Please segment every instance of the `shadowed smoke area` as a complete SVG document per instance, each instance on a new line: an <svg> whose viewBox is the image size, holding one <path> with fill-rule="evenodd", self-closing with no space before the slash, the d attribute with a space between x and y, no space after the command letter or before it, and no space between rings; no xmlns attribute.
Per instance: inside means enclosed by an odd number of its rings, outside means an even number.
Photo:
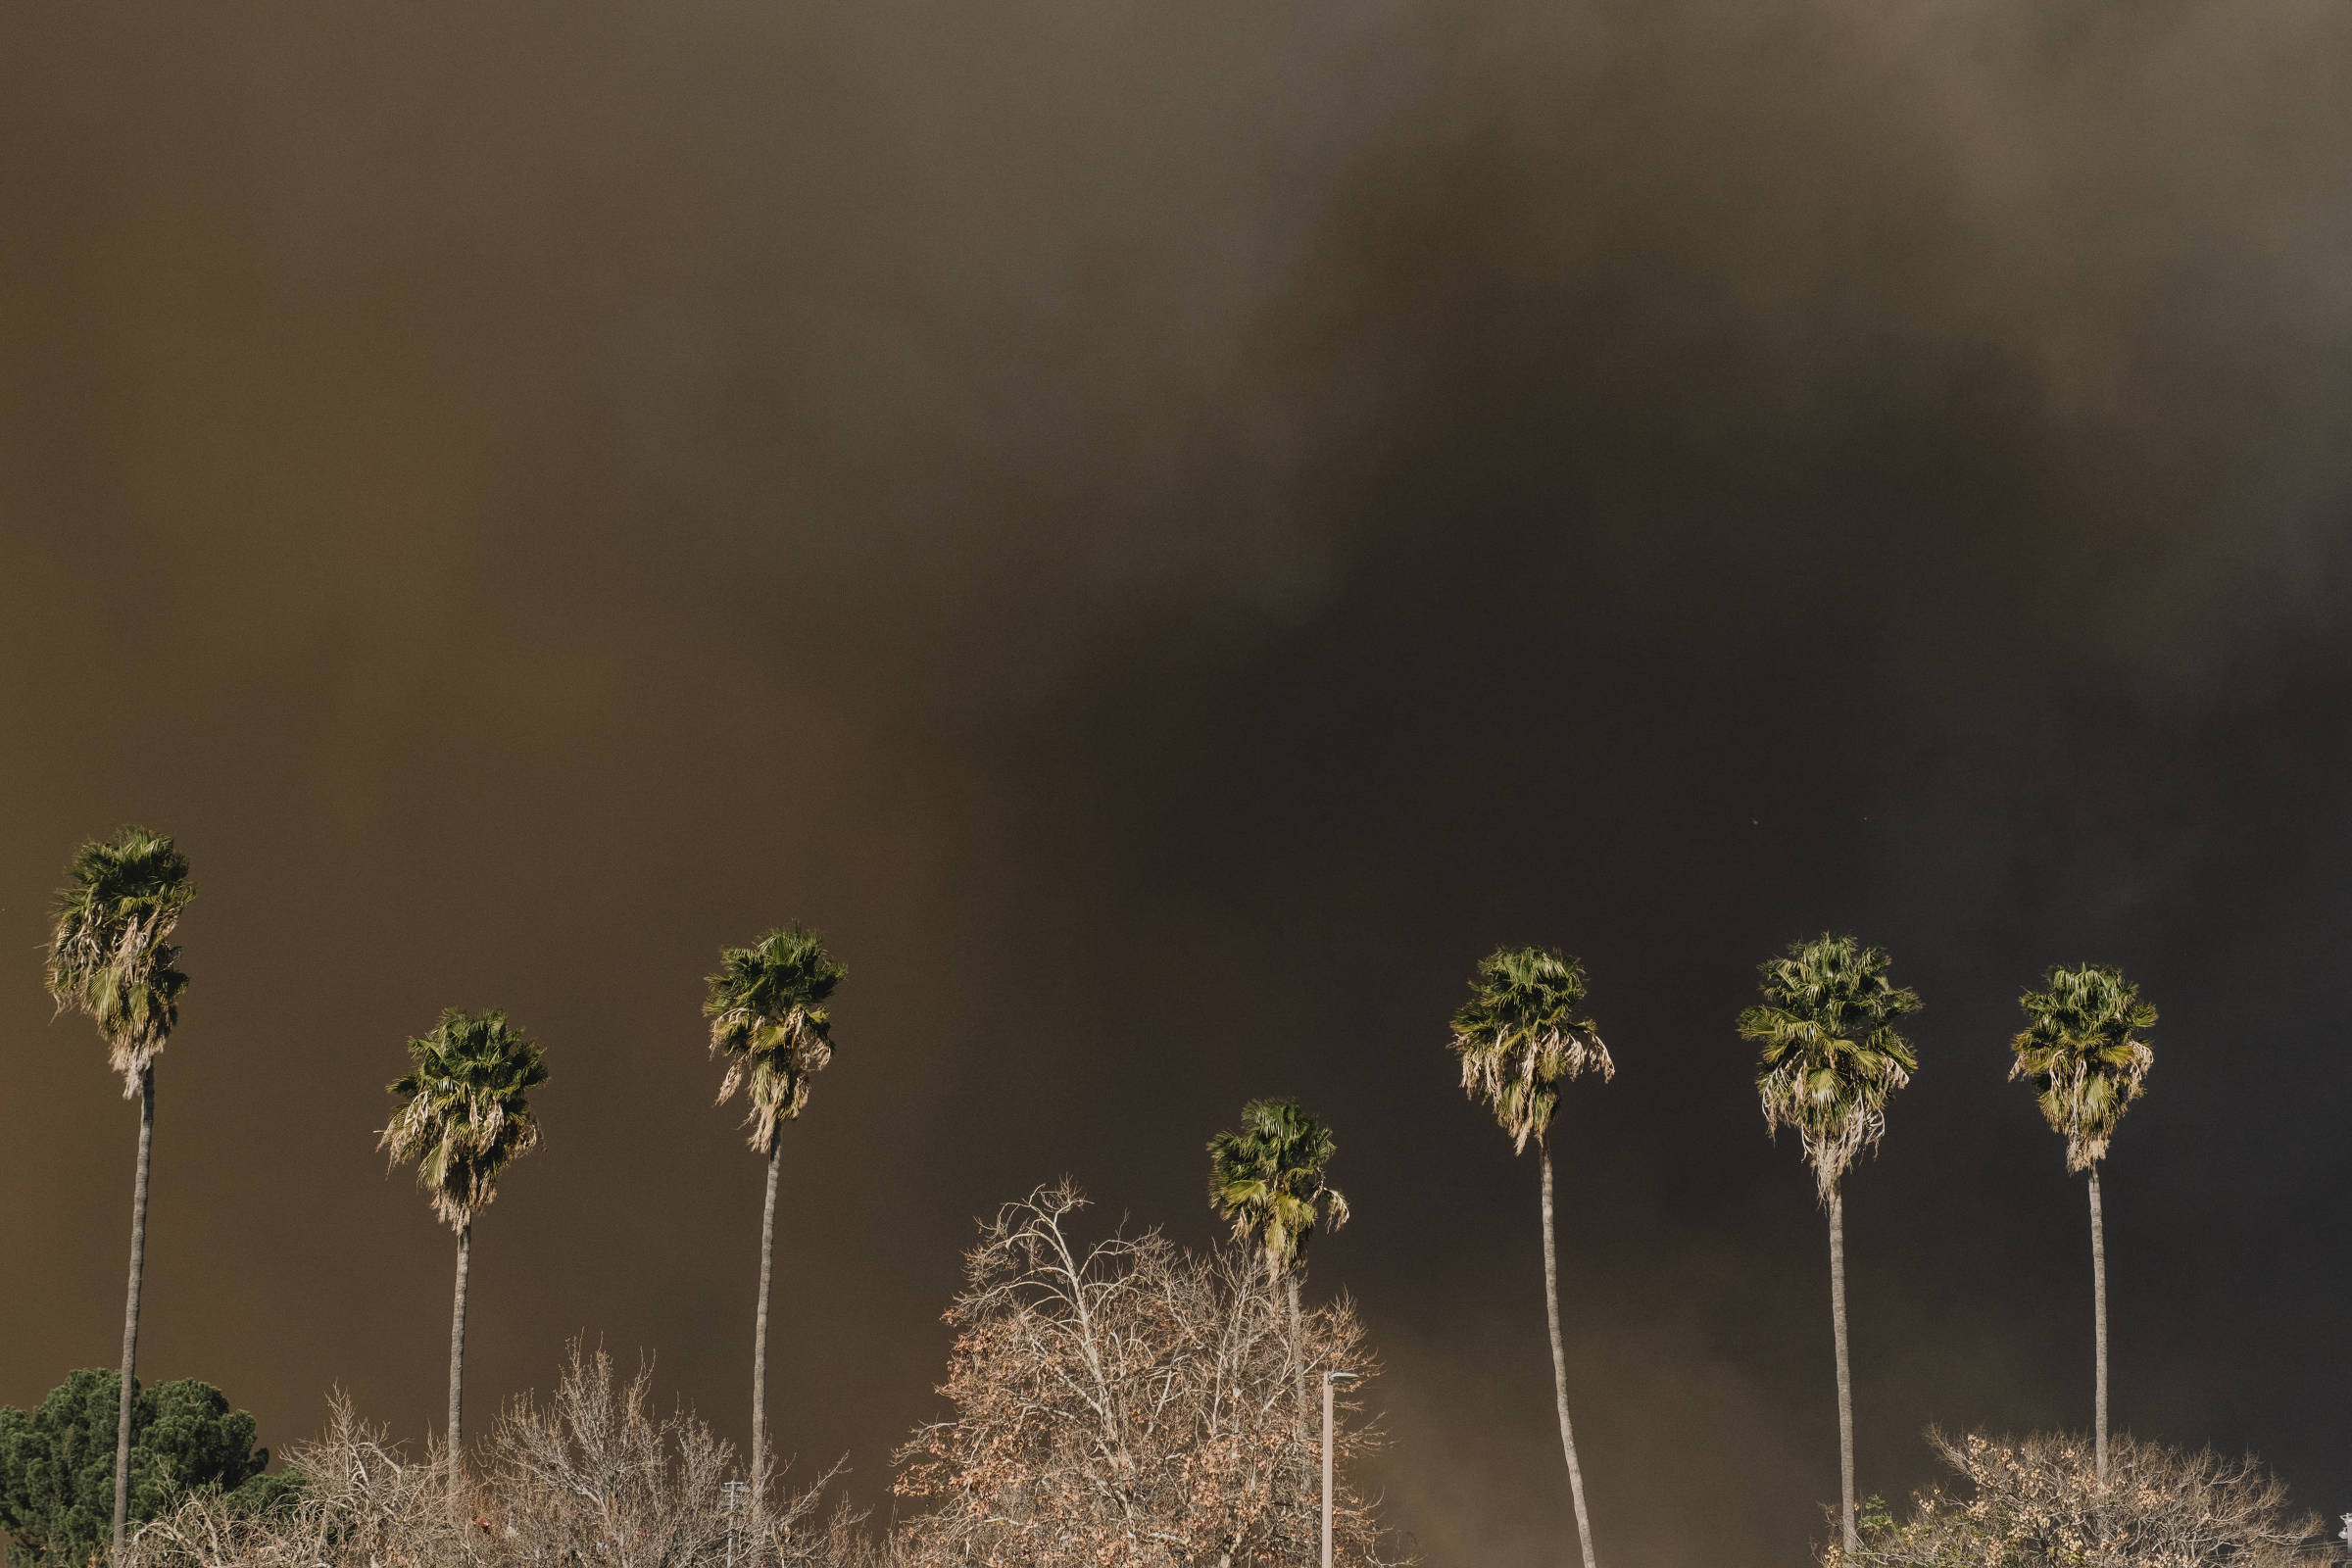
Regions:
<svg viewBox="0 0 2352 1568"><path fill-rule="evenodd" d="M1861 1490L1895 1496L1936 1475L1921 1430L2087 1425L2091 1336L2082 1186L2006 1068L2016 993L2054 960L2120 963L2161 1008L2155 1073L2105 1167L2118 1428L2269 1457L2313 1508L2339 1511L2344 1066L2330 1047L2352 904L2345 528L2352 404L2352 13L2316 2L1725 1L1362 4L71 8L0 21L0 1131L12 1171L0 1222L0 1403L115 1359L132 1131L94 1037L39 992L44 902L74 843L133 818L175 834L196 864L183 1026L162 1060L141 1377L213 1380L278 1444L320 1426L328 1387L417 1439L440 1410L451 1257L419 1196L373 1152L404 1041L445 1006L502 1006L547 1047L546 1149L512 1171L474 1240L468 1410L549 1383L581 1329L743 1438L761 1174L713 1094L697 1004L717 947L803 918L847 960L834 1061L787 1142L769 1373L778 1442L887 1511L891 1447L932 1414L970 1218L1066 1170L1105 1205L1205 1243L1201 1141L1254 1095L1295 1094L1335 1127L1355 1223L1316 1247L1308 1294L1349 1290L1387 1359L1389 1516L1433 1564L1549 1565L1574 1553L1547 1379L1533 1171L1457 1094L1443 1030L1476 957L1506 940L1580 953L1618 1079L1570 1091L1555 1137L1571 1391L1599 1555L1614 1568L1797 1561L1838 1491L1824 1236L1794 1146L1766 1142L1732 1020L1766 955L1831 925L1891 949L1924 1067L1846 1191Z"/></svg>

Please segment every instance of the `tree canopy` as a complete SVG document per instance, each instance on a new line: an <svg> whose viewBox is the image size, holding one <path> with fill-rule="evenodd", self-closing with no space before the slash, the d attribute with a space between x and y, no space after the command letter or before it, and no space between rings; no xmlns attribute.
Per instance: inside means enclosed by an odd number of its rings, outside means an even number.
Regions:
<svg viewBox="0 0 2352 1568"><path fill-rule="evenodd" d="M188 861L169 837L131 826L110 840L86 842L76 853L52 906L52 936L43 979L58 1009L74 1008L90 1016L110 1048L110 1065L123 1077L125 1098L136 1098L142 1077L176 1024L178 1001L189 980L175 965L179 950L168 941L193 894Z"/></svg>
<svg viewBox="0 0 2352 1568"><path fill-rule="evenodd" d="M1756 1083L1768 1130L1789 1127L1798 1134L1826 1203L1853 1161L1883 1136L1886 1104L1917 1068L1917 1059L1893 1023L1923 1005L1915 992L1891 984L1888 954L1845 936L1825 935L1793 944L1787 954L1759 965L1764 1001L1740 1014L1738 1033L1762 1047Z"/></svg>
<svg viewBox="0 0 2352 1568"><path fill-rule="evenodd" d="M2251 1458L2227 1459L2211 1451L2176 1449L2125 1438L2117 1445L2104 1479L2082 1438L2060 1434L2008 1439L1974 1433L1955 1439L1931 1430L1930 1442L1963 1487L1931 1489L1917 1495L1907 1517L1874 1507L1854 1547L1831 1546L1823 1555L1824 1568L2325 1568L2339 1561L2317 1519L2292 1507L2282 1485Z"/></svg>
<svg viewBox="0 0 2352 1568"><path fill-rule="evenodd" d="M113 1368L75 1371L33 1409L0 1407L0 1525L12 1542L12 1556L46 1565L78 1564L107 1549L111 1537L120 1377ZM152 1518L194 1491L209 1489L229 1494L229 1501L252 1509L270 1506L297 1484L289 1472L266 1477L269 1451L253 1446L258 1426L250 1413L232 1410L219 1388L188 1378L134 1390L128 1516L135 1522Z"/></svg>
<svg viewBox="0 0 2352 1568"><path fill-rule="evenodd" d="M2141 1095L2154 1059L2152 1050L2137 1034L2156 1023L2157 1011L2117 969L2086 964L2049 969L2042 990L2026 993L2019 999L2030 1024L2013 1039L2012 1079L2033 1078L2038 1087L2037 1102L2050 1126L2068 1140L2068 1169L2079 1172L2104 1157L2125 1109Z"/></svg>
<svg viewBox="0 0 2352 1568"><path fill-rule="evenodd" d="M1367 1380L1381 1370L1347 1300L1303 1312L1297 1344L1276 1328L1276 1287L1252 1252L1226 1247L1205 1257L1179 1249L1156 1231L1086 1241L1076 1230L1084 1199L1064 1181L1004 1207L966 1257L965 1287L947 1316L956 1335L943 1394L950 1413L917 1431L900 1452L899 1496L923 1500L899 1518L892 1561L913 1568L1268 1568L1316 1560L1316 1491L1297 1485L1296 1368L1348 1370ZM1360 1380L1340 1396L1335 1435L1337 1562L1357 1568L1380 1561L1376 1498L1355 1491L1349 1473L1378 1435L1355 1415Z"/></svg>
<svg viewBox="0 0 2352 1568"><path fill-rule="evenodd" d="M705 1014L710 1020L710 1049L727 1064L717 1102L724 1103L748 1084L750 1144L762 1156L772 1152L781 1123L796 1118L807 1103L813 1074L829 1064L832 1052L828 1002L846 975L846 968L826 952L821 934L797 924L768 932L751 947L723 949L719 972L709 977Z"/></svg>
<svg viewBox="0 0 2352 1568"><path fill-rule="evenodd" d="M1293 1100L1259 1100L1244 1106L1241 1128L1218 1133L1206 1144L1210 1161L1209 1193L1210 1204L1232 1223L1235 1242L1250 1247L1263 1260L1270 1275L1278 1276L1303 1264L1309 1243L1326 1216L1332 1231L1346 1225L1350 1213L1346 1197L1324 1177L1324 1169L1336 1152L1336 1141L1329 1129Z"/></svg>
<svg viewBox="0 0 2352 1568"><path fill-rule="evenodd" d="M494 1199L497 1181L507 1164L537 1147L541 1134L528 1103L528 1091L548 1081L542 1051L495 1008L475 1015L449 1008L429 1034L408 1042L413 1070L389 1086L389 1093L405 1099L378 1141L394 1163L413 1162L441 1221L460 1231Z"/></svg>
<svg viewBox="0 0 2352 1568"><path fill-rule="evenodd" d="M1582 962L1547 948L1500 949L1481 961L1473 977L1470 999L1452 1018L1450 1047L1461 1059L1463 1091L1488 1104L1518 1152L1531 1138L1542 1144L1557 1104L1558 1084L1590 1071L1609 1079L1614 1065L1592 1020L1578 1016L1588 989Z"/></svg>

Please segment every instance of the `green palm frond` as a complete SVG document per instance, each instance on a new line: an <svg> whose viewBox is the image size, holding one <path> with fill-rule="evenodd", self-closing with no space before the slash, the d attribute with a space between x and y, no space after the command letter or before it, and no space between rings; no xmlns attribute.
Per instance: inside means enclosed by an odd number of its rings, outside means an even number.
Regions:
<svg viewBox="0 0 2352 1568"><path fill-rule="evenodd" d="M1291 1100L1260 1100L1245 1105L1240 1129L1218 1133L1208 1141L1210 1204L1233 1224L1235 1242L1258 1250L1271 1275L1279 1275L1303 1265L1309 1244L1319 1228L1340 1229L1351 1215L1346 1197L1325 1179L1324 1170L1336 1152L1336 1141L1328 1128Z"/></svg>
<svg viewBox="0 0 2352 1568"><path fill-rule="evenodd" d="M1861 947L1854 938L1823 934L1759 966L1765 1002L1740 1013L1738 1033L1762 1047L1756 1084L1769 1131L1788 1127L1798 1134L1826 1203L1853 1161L1883 1136L1886 1102L1917 1068L1916 1057L1892 1023L1922 1006L1915 992L1894 986L1888 978L1889 956L1884 950Z"/></svg>
<svg viewBox="0 0 2352 1568"><path fill-rule="evenodd" d="M2070 968L2056 965L2046 973L2043 990L2021 995L2020 1004L2030 1022L2014 1039L2011 1079L2033 1078L2038 1086L2037 1102L2051 1127L2068 1139L2068 1168L2079 1173L2104 1157L2125 1109L2141 1095L2154 1059L2152 1050L2137 1034L2156 1023L2157 1011L2117 969L2087 964Z"/></svg>
<svg viewBox="0 0 2352 1568"><path fill-rule="evenodd" d="M175 966L179 951L168 941L193 893L187 858L169 837L131 826L110 840L83 844L69 866L67 883L54 899L45 984L60 1012L71 1006L90 1016L109 1046L110 1066L123 1077L125 1098L136 1097L142 1077L175 1027L178 1003L189 978Z"/></svg>
<svg viewBox="0 0 2352 1568"><path fill-rule="evenodd" d="M475 1015L449 1008L429 1034L407 1043L413 1070L388 1087L391 1094L404 1099L378 1140L392 1163L415 1162L419 1186L429 1193L437 1217L459 1231L495 1198L496 1184L507 1164L537 1148L541 1134L528 1103L528 1091L548 1081L542 1051L495 1008Z"/></svg>
<svg viewBox="0 0 2352 1568"><path fill-rule="evenodd" d="M719 972L709 977L705 1014L710 1021L710 1050L727 1064L717 1102L724 1103L748 1085L750 1146L763 1156L772 1152L781 1123L798 1117L808 1101L812 1076L831 1060L829 1002L847 970L827 954L820 933L796 925L766 933L753 947L723 949Z"/></svg>
<svg viewBox="0 0 2352 1568"><path fill-rule="evenodd" d="M1588 988L1582 962L1544 948L1499 949L1480 963L1472 981L1471 998L1452 1019L1449 1047L1460 1057L1462 1089L1488 1104L1519 1152L1531 1138L1543 1143L1557 1105L1559 1084L1591 1071L1606 1080L1613 1076L1613 1062L1592 1020L1578 1017Z"/></svg>

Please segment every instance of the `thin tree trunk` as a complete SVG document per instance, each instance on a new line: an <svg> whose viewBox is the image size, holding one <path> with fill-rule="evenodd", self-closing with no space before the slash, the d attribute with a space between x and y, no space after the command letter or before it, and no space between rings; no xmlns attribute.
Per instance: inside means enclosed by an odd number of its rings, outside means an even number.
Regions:
<svg viewBox="0 0 2352 1568"><path fill-rule="evenodd" d="M2095 1450L2095 1476L2100 1485L2104 1483L2107 1464L2109 1419L2108 1414L2108 1332L2101 1190L2096 1163L2090 1166L2088 1183L2094 1287L2095 1389L2094 1411Z"/></svg>
<svg viewBox="0 0 2352 1568"><path fill-rule="evenodd" d="M752 1479L752 1512L755 1541L759 1541L767 1474L767 1452L765 1419L765 1367L775 1214L779 1180L781 1142L769 1151L761 1241L753 1371Z"/></svg>
<svg viewBox="0 0 2352 1568"><path fill-rule="evenodd" d="M462 1492L462 1390L470 1245L470 1219L459 1229L450 1348L447 1430L450 1470L449 1490L453 1498Z"/></svg>
<svg viewBox="0 0 2352 1568"><path fill-rule="evenodd" d="M1555 1387L1555 1399L1584 1568L1594 1568L1595 1562L1579 1463L1572 1432L1567 1396L1565 1359L1559 1305L1554 1227L1553 1176L1547 1146L1541 1144L1543 1250L1548 1322Z"/></svg>
<svg viewBox="0 0 2352 1568"><path fill-rule="evenodd" d="M1839 1431L1841 1540L1849 1557L1859 1548L1855 1520L1854 1446L1848 1348L1841 1192L1834 1190L1830 1201L1830 1228L1833 1309Z"/></svg>
<svg viewBox="0 0 2352 1568"><path fill-rule="evenodd" d="M143 1271L144 1236L149 1188L155 1099L153 1068L150 1064L140 1075L140 1118L134 1185L132 1223L120 1382L112 1528L113 1551L119 1560L125 1544L136 1348Z"/></svg>

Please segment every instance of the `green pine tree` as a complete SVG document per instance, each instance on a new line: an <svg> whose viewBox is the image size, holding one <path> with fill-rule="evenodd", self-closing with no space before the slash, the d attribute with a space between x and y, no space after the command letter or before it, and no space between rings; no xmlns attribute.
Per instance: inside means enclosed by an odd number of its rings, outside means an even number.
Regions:
<svg viewBox="0 0 2352 1568"><path fill-rule="evenodd" d="M11 1562L44 1568L72 1568L106 1552L112 1538L121 1374L110 1368L75 1371L32 1409L0 1408L0 1531L8 1536ZM227 1493L238 1505L255 1510L274 1507L300 1488L292 1472L265 1475L270 1451L253 1446L258 1427L252 1414L233 1410L220 1389L189 1378L133 1390L130 1457L125 1472L126 1522L132 1526L154 1517L193 1491L213 1489Z"/></svg>

